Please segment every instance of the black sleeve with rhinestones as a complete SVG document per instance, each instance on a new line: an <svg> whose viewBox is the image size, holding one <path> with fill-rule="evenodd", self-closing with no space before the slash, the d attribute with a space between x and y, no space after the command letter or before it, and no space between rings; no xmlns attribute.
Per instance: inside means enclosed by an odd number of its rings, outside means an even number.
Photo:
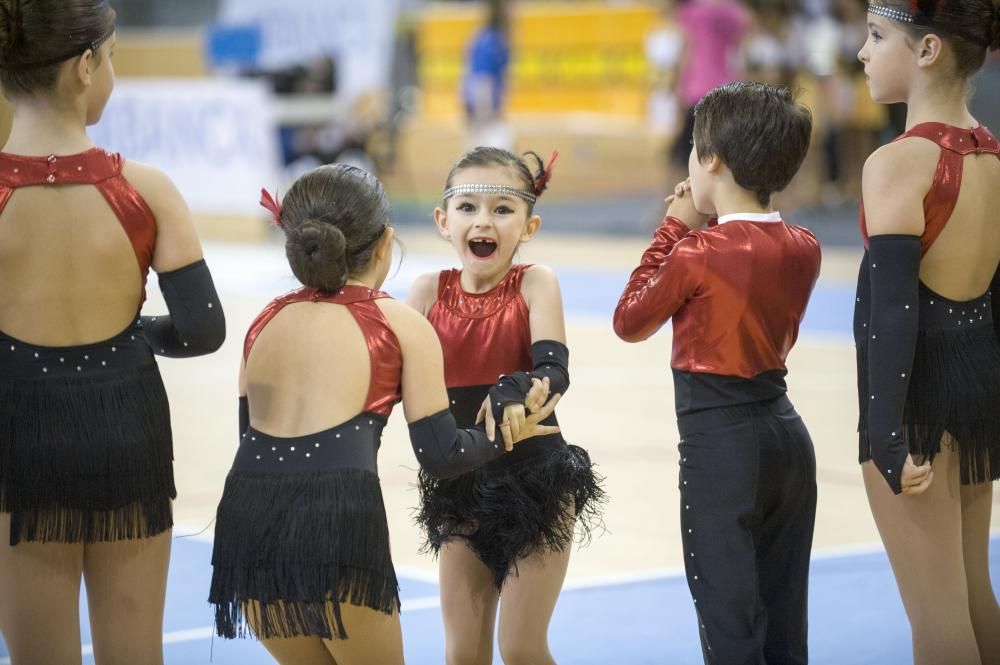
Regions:
<svg viewBox="0 0 1000 665"><path fill-rule="evenodd" d="M498 440L495 444L489 441L482 426L466 429L459 429L450 411L446 409L435 414L409 424L411 444L421 466L432 476L439 478L450 478L480 466L503 454L505 450Z"/></svg>
<svg viewBox="0 0 1000 665"><path fill-rule="evenodd" d="M174 358L193 357L214 352L223 344L226 332L224 313L206 262L202 259L179 269L158 274L159 285L165 299L169 315L141 316L144 336L155 354Z"/></svg>
<svg viewBox="0 0 1000 665"><path fill-rule="evenodd" d="M921 249L918 237L906 235L882 235L870 237L868 254L871 288L870 321L868 328L869 399L868 410L868 434L873 460L895 494L901 493L901 474L909 449L902 436L903 415L918 333L918 296Z"/></svg>
<svg viewBox="0 0 1000 665"><path fill-rule="evenodd" d="M570 384L568 368L568 349L565 344L552 340L540 340L531 345L533 364L532 372L518 372L500 377L497 384L490 391L491 404L497 423L501 420L503 408L510 403L523 403L531 387L532 378L542 379L547 377L550 381L550 395L558 394L564 395Z"/></svg>
<svg viewBox="0 0 1000 665"><path fill-rule="evenodd" d="M550 393L564 395L570 384L568 368L568 349L565 344L552 340L541 340L532 344L533 369L530 373L532 377L541 379L546 377L550 379Z"/></svg>
<svg viewBox="0 0 1000 665"><path fill-rule="evenodd" d="M992 317L996 334L1000 339L1000 265L998 268L991 283L989 293L991 301L990 305L992 312Z"/></svg>
<svg viewBox="0 0 1000 665"><path fill-rule="evenodd" d="M238 419L239 433L241 436L246 432L249 427L249 415L248 396L239 396L239 406Z"/></svg>

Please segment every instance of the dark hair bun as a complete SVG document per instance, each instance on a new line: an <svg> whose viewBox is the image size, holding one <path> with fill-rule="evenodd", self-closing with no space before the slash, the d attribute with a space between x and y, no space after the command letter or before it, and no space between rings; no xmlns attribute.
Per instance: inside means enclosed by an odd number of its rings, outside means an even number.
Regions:
<svg viewBox="0 0 1000 665"><path fill-rule="evenodd" d="M21 0L0 0L0 62L7 64L18 64L21 55L20 50L24 45L24 28L21 7Z"/></svg>
<svg viewBox="0 0 1000 665"><path fill-rule="evenodd" d="M993 13L992 24L988 31L987 36L990 50L1000 50L1000 0L993 0Z"/></svg>
<svg viewBox="0 0 1000 665"><path fill-rule="evenodd" d="M312 287L324 292L333 292L343 287L348 277L348 268L346 258L346 240L340 229L334 225L315 220L310 220L289 231L286 238L286 255L294 275L305 286Z"/></svg>

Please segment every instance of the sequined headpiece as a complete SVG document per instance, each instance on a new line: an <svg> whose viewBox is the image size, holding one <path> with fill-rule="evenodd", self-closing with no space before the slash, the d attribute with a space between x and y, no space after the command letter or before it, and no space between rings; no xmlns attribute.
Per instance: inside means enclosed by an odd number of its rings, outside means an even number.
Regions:
<svg viewBox="0 0 1000 665"><path fill-rule="evenodd" d="M522 199L531 204L536 204L537 198L535 193L519 189L505 185L485 184L464 184L450 187L445 190L442 197L445 201L454 196L462 194L494 194L514 196Z"/></svg>
<svg viewBox="0 0 1000 665"><path fill-rule="evenodd" d="M116 28L113 24L107 32L96 39L81 47L75 48L71 51L59 56L45 60L33 62L21 63L0 63L0 68L9 71L24 71L41 68L59 63L83 54L89 49L96 55L99 48L102 45L114 34ZM14 41L20 38L19 33ZM71 40L74 35L70 35Z"/></svg>
<svg viewBox="0 0 1000 665"><path fill-rule="evenodd" d="M868 3L867 12L901 22L910 23L914 23L914 15L899 9L891 7L875 2Z"/></svg>
<svg viewBox="0 0 1000 665"><path fill-rule="evenodd" d="M989 42L963 30L955 28L946 28L934 20L944 0L908 0L910 11L888 6L877 1L868 3L867 12L901 22L924 27L928 29L947 33L956 36L983 47L989 47Z"/></svg>

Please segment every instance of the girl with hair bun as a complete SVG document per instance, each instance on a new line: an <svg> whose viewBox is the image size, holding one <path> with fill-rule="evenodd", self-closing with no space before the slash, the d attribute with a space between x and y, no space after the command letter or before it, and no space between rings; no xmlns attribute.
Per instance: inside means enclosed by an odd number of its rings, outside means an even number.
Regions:
<svg viewBox="0 0 1000 665"><path fill-rule="evenodd" d="M526 419L534 415L548 389L561 395L569 387L568 358L560 290L554 271L542 265L513 264L516 248L535 237L542 220L533 210L553 172L534 152L520 157L500 148L479 147L463 155L451 170L445 184L442 206L433 211L437 229L456 249L463 268L424 275L416 281L407 301L431 322L442 343L450 407L460 426L485 420L488 434L498 425L504 442L519 437ZM586 536L596 521L604 492L587 453L555 433L518 446L513 452L460 477L440 480L421 473L421 510L418 518L427 535L427 548L440 557L440 580L448 665L492 663L494 626L499 607L499 648L505 664L554 664L547 642L548 626L564 580L577 524Z"/></svg>
<svg viewBox="0 0 1000 665"><path fill-rule="evenodd" d="M995 0L875 0L868 5L868 39L859 53L874 101L907 104L906 132L871 155L864 166L861 224L866 250L859 276L854 323L858 362L860 459L870 506L891 563L911 627L915 664L977 665L1000 662L1000 613L990 580L988 554L993 481L1000 478L1000 244L1000 141L971 115L967 106L971 77L982 67L988 50L1000 49L1000 4Z"/></svg>
<svg viewBox="0 0 1000 665"><path fill-rule="evenodd" d="M162 625L175 491L169 406L154 356L187 357L216 351L226 336L223 312L184 201L164 173L93 146L85 129L99 120L114 86L115 11L102 0L0 0L0 86L14 107L11 133L0 155L0 417L0 626L14 663L79 663L81 659L79 604L81 581L85 582L96 662L162 664ZM149 268L156 270L170 316L140 316Z"/></svg>
<svg viewBox="0 0 1000 665"><path fill-rule="evenodd" d="M506 449L489 441L483 428L458 429L447 407L440 345L429 323L413 310L379 290L391 265L393 232L388 201L379 180L355 167L331 164L306 173L295 182L279 206L267 193L262 200L286 235L286 252L292 271L304 286L271 302L253 322L246 336L240 373L239 446L217 513L210 601L215 605L217 633L230 639L251 630L279 663L302 665L391 665L403 663L397 580L390 555L388 528L376 465L381 433L394 404L401 398L415 455L426 472L436 477L452 477L504 454ZM554 410L555 397L528 418L512 445L521 439L558 432L557 426L538 424Z"/></svg>

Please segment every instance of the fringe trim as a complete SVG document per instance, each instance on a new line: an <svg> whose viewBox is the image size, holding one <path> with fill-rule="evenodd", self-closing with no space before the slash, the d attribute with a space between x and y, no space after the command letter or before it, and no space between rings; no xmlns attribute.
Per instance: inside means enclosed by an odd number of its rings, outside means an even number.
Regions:
<svg viewBox="0 0 1000 665"><path fill-rule="evenodd" d="M388 613L399 610L398 584L391 558L388 528L378 476L366 470L343 468L320 472L291 474L230 472L218 510L212 561L213 573L209 602L215 605L217 634L226 638L245 637L248 629L263 639L316 635L328 639L349 637L341 616L340 605L346 603Z"/></svg>
<svg viewBox="0 0 1000 665"><path fill-rule="evenodd" d="M902 435L913 456L932 460L939 451L944 434L950 434L959 450L961 484L975 484L1000 479L1000 409L996 406L1000 398L1000 345L991 327L970 330L920 331L904 410ZM871 449L867 433L867 349L863 344L857 351L859 399L859 463L871 459Z"/></svg>
<svg viewBox="0 0 1000 665"><path fill-rule="evenodd" d="M11 545L24 540L48 542L97 542L150 537L172 527L170 500L176 496L172 465L172 438L167 397L156 365L151 365L128 372L98 377L1 381L0 386L0 512L12 514Z"/></svg>
<svg viewBox="0 0 1000 665"><path fill-rule="evenodd" d="M573 542L587 544L596 529L603 529L603 506L608 499L602 485L604 478L597 473L586 451L579 446L559 444L541 454L531 456L520 462L499 467L488 465L453 479L436 479L421 471L419 477L421 504L416 519L427 535L421 550L437 556L443 544L454 538L463 538L493 573L496 586L500 590L509 575L517 573L517 561L533 554L565 550Z"/></svg>
<svg viewBox="0 0 1000 665"><path fill-rule="evenodd" d="M319 567L290 564L268 569L222 568L216 566L213 573L210 601L215 607L216 633L225 639L246 638L250 632L260 639L318 636L327 639L349 639L341 611L342 603L365 607L388 614L400 611L396 574L371 569L348 567L335 564ZM240 596L232 595L228 589L251 588L262 590L258 595ZM319 589L328 591L317 600L313 600ZM281 597L302 594L303 599ZM266 601L261 597L266 595L274 599Z"/></svg>

